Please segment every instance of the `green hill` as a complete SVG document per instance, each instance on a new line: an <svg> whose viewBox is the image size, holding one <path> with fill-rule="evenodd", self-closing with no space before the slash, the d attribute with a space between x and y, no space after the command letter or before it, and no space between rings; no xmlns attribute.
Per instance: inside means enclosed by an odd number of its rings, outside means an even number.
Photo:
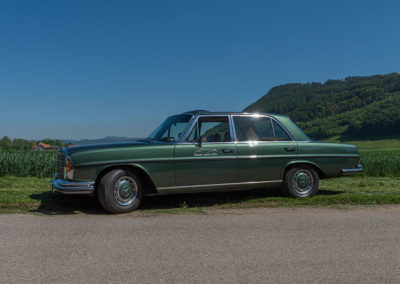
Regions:
<svg viewBox="0 0 400 284"><path fill-rule="evenodd" d="M392 73L387 75L377 75L366 77L348 77L343 80L329 80L324 83L288 84L275 87L258 100L244 109L244 111L261 112L285 114L289 116L311 137L315 139L324 139L335 136L343 138L369 138L400 137L400 74Z"/></svg>

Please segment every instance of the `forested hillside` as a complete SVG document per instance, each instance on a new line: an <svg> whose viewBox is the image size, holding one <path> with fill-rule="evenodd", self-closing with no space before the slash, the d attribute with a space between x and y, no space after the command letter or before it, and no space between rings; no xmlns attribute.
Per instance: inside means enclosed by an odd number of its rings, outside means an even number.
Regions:
<svg viewBox="0 0 400 284"><path fill-rule="evenodd" d="M256 102L247 107L244 111L249 111L286 114L302 128L307 134L315 139L323 139L338 135L342 137L359 138L400 137L400 74L392 73L387 75L377 75L366 77L348 77L343 80L329 80L324 83L288 84L275 87Z"/></svg>

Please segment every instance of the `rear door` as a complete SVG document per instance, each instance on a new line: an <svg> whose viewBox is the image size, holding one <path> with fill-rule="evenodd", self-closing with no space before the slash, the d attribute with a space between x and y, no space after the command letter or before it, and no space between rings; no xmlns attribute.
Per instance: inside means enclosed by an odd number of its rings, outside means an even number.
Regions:
<svg viewBox="0 0 400 284"><path fill-rule="evenodd" d="M243 115L233 116L236 134L238 157L238 182L265 181L278 181L283 179L283 172L286 165L291 161L297 159L297 145L284 128L276 121L268 116L251 115L245 116Z"/></svg>

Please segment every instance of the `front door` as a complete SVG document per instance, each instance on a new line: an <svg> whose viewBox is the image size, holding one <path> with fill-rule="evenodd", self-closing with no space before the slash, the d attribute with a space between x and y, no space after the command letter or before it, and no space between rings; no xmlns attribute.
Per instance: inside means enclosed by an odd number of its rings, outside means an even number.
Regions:
<svg viewBox="0 0 400 284"><path fill-rule="evenodd" d="M232 140L229 118L228 116L200 116L183 144L176 145L175 150L175 162L176 184L178 186L214 185L237 182L237 152L235 143Z"/></svg>

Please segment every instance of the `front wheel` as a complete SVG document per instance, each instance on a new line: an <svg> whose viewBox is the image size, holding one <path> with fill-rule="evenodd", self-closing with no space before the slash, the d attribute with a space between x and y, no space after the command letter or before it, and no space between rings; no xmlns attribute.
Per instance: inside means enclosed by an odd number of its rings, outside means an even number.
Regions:
<svg viewBox="0 0 400 284"><path fill-rule="evenodd" d="M130 212L138 208L139 205L143 196L143 191L141 183L137 175L125 169L116 169L105 174L100 181L98 187L98 198L100 203L104 209L112 213L125 213Z"/></svg>
<svg viewBox="0 0 400 284"><path fill-rule="evenodd" d="M302 166L297 166L291 169L286 173L284 182L283 187L283 192L285 195L297 198L302 198L314 196L317 193L319 184L319 177L315 169L309 166L305 165L300 165Z"/></svg>

